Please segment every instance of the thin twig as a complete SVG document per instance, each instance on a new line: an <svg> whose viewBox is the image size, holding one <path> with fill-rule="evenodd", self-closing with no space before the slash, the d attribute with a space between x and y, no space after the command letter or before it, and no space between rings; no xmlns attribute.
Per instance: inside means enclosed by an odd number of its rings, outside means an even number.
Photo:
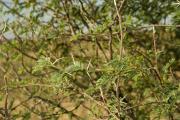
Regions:
<svg viewBox="0 0 180 120"><path fill-rule="evenodd" d="M4 76L5 86L5 100L4 107L5 119L8 120L10 119L8 107L8 99L9 95L8 88L7 80L6 76Z"/></svg>
<svg viewBox="0 0 180 120"><path fill-rule="evenodd" d="M110 111L108 107L101 102L94 99L94 98L87 94L83 92L80 93L83 95L84 95L84 97L88 98L94 102L98 105L102 107L103 108L108 111L108 113L112 115L116 120L120 120L119 119L115 114Z"/></svg>
<svg viewBox="0 0 180 120"><path fill-rule="evenodd" d="M124 110L128 110L132 109L143 106L148 105L155 104L159 104L157 105L162 104L169 104L166 102L148 102L150 103L140 104L130 107L125 108Z"/></svg>
<svg viewBox="0 0 180 120"><path fill-rule="evenodd" d="M27 100L22 101L18 104L12 108L11 107L11 111L15 110L17 108L22 105L26 103L30 100L31 100L32 96L31 96L26 99Z"/></svg>
<svg viewBox="0 0 180 120"><path fill-rule="evenodd" d="M112 60L113 59L113 55L112 42L113 37L112 34L112 28L110 26L109 30L110 34L109 43L109 55L110 53L109 57L111 57L108 59Z"/></svg>
<svg viewBox="0 0 180 120"><path fill-rule="evenodd" d="M114 0L114 4L118 18L119 25L120 33L120 37L119 46L119 50L120 54L119 52L120 56L120 60L122 58L123 44L123 35L122 24L122 20L121 16L117 7L117 3L116 0ZM123 0L121 4L121 6L122 6L125 0Z"/></svg>
<svg viewBox="0 0 180 120"><path fill-rule="evenodd" d="M108 58L103 48L97 39L96 38L96 43L99 48L103 54L106 60L107 62L108 60Z"/></svg>
<svg viewBox="0 0 180 120"><path fill-rule="evenodd" d="M155 37L157 36L155 35L156 33L154 25L152 28L153 28L153 46L155 59L155 65L156 69L158 69L158 65L156 64L158 64L157 53L156 39Z"/></svg>
<svg viewBox="0 0 180 120"><path fill-rule="evenodd" d="M60 105L60 104L51 100L44 98L40 96L33 96L34 99L38 99L44 102L45 103L49 104L61 109L63 111L65 112L63 113L67 113L71 114L71 115L79 120L83 119L82 118L73 112L75 110L73 108L73 111L70 110L68 110Z"/></svg>
<svg viewBox="0 0 180 120"><path fill-rule="evenodd" d="M160 73L158 67L158 63L157 52L156 39L156 35L155 37L156 31L155 30L155 26L153 26L153 46L155 59L155 64L154 62L155 66L155 69L159 77L160 77ZM158 79L161 81L159 81L162 87L162 79Z"/></svg>

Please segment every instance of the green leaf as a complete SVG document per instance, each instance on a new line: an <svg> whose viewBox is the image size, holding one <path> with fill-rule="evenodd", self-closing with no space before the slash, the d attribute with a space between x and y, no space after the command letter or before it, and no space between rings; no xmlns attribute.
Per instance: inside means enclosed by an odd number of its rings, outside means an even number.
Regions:
<svg viewBox="0 0 180 120"><path fill-rule="evenodd" d="M41 57L37 62L37 63L33 68L32 74L33 73L38 72L43 70L43 69L47 67L54 66L52 62L51 62L49 57Z"/></svg>
<svg viewBox="0 0 180 120"><path fill-rule="evenodd" d="M69 65L69 66L65 68L65 72L70 73L75 72L80 70L84 70L84 67L83 63L79 62L80 61L75 61L73 65Z"/></svg>
<svg viewBox="0 0 180 120"><path fill-rule="evenodd" d="M23 120L30 120L31 118L31 113L29 112L25 112L23 115Z"/></svg>

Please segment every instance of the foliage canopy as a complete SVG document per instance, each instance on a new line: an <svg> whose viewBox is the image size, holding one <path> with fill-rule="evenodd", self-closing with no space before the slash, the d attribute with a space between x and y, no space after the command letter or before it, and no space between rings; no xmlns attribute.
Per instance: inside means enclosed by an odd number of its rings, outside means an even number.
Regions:
<svg viewBox="0 0 180 120"><path fill-rule="evenodd" d="M36 119L48 119L53 120L70 118L68 119L107 120L137 120L164 119L175 120L180 118L180 52L180 9L176 0L77 0L0 0L0 6L2 19L0 27L1 28L0 49L0 92L0 119L21 119L25 120Z"/></svg>

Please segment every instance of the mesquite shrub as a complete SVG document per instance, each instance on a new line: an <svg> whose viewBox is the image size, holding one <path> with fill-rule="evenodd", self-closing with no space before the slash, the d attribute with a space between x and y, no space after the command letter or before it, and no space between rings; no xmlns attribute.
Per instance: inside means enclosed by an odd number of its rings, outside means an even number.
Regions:
<svg viewBox="0 0 180 120"><path fill-rule="evenodd" d="M57 120L57 119L64 120L68 119L79 120L159 120L163 119L172 120L178 120L180 117L180 86L179 82L180 78L180 28L179 5L178 1L172 0L79 0L0 0L0 16L2 16L0 22L0 79L0 119L13 120L17 119L30 120L48 119Z"/></svg>

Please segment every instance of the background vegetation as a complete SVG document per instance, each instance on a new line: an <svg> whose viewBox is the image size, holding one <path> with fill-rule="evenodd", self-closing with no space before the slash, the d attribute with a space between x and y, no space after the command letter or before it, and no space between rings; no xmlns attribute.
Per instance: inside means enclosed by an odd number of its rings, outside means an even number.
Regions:
<svg viewBox="0 0 180 120"><path fill-rule="evenodd" d="M0 119L13 120L19 119L26 120L58 120L56 119L64 120L68 119L79 120L159 120L178 120L180 117L180 27L180 9L178 1L174 0L0 0L1 29L0 50Z"/></svg>

